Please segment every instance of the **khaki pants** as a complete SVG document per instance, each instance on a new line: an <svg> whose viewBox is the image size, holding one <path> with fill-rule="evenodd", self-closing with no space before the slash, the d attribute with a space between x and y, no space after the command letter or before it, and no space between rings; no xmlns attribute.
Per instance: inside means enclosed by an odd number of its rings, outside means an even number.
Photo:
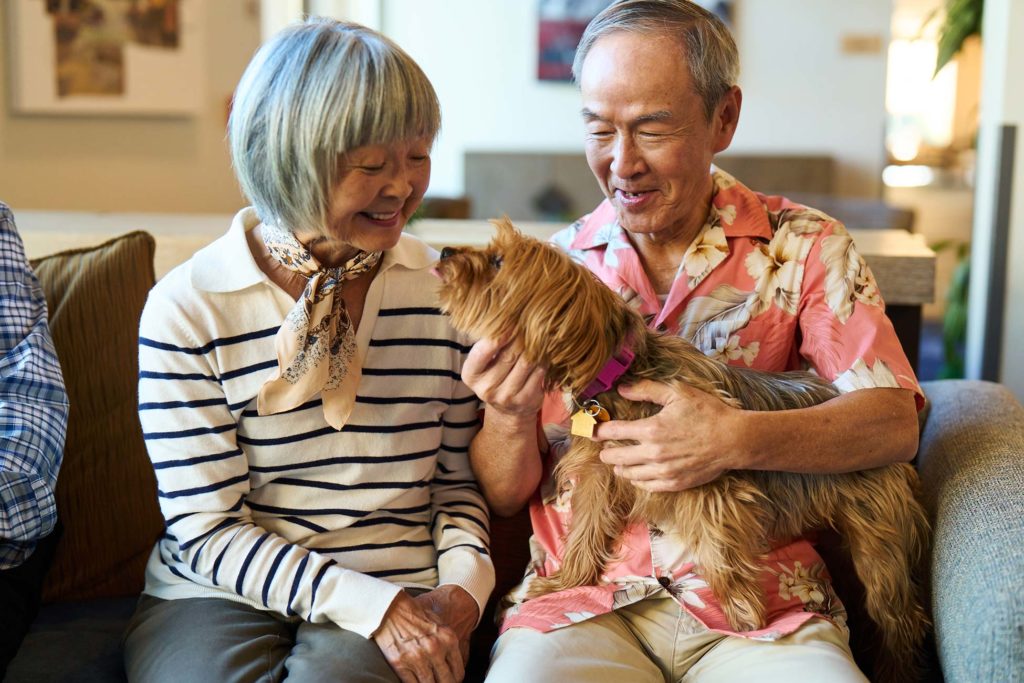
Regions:
<svg viewBox="0 0 1024 683"><path fill-rule="evenodd" d="M818 683L867 683L854 662L844 633L824 619L812 619L796 632L773 643L723 635L705 630L664 591L657 595L611 613L544 634L524 627L507 630L496 642L487 683L614 683L653 682L718 683L814 681Z"/></svg>

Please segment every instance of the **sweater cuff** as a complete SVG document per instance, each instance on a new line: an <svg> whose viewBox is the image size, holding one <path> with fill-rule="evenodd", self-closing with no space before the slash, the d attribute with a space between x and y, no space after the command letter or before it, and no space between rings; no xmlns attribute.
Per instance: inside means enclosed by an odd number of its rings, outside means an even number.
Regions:
<svg viewBox="0 0 1024 683"><path fill-rule="evenodd" d="M341 628L354 632L368 639L379 629L384 617L396 596L403 590L401 586L358 572L337 567L330 567L336 575L332 585L321 585L319 590L330 590L329 595L334 596L335 603L326 616Z"/></svg>
<svg viewBox="0 0 1024 683"><path fill-rule="evenodd" d="M471 548L454 548L440 555L438 561L439 585L455 584L461 587L469 593L478 604L477 626L483 615L484 609L495 585L495 571L490 557L482 552Z"/></svg>

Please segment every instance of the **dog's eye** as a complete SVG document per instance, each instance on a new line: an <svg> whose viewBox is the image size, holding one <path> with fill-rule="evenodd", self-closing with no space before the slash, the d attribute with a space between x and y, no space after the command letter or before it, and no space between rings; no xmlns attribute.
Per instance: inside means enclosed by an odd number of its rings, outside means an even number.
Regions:
<svg viewBox="0 0 1024 683"><path fill-rule="evenodd" d="M489 260L492 267L496 269L500 269L503 262L503 258L499 255L492 255Z"/></svg>

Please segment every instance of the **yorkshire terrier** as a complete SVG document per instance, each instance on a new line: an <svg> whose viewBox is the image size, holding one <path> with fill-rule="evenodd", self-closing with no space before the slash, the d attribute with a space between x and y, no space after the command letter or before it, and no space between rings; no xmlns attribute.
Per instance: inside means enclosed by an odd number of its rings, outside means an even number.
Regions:
<svg viewBox="0 0 1024 683"><path fill-rule="evenodd" d="M917 502L918 476L909 463L841 474L803 474L761 471L729 471L707 484L681 492L655 493L635 487L599 460L600 444L575 435L555 470L557 490L571 489L573 515L560 571L534 582L529 597L599 582L627 525L639 520L675 532L692 552L695 562L736 631L757 630L765 625L764 597L758 581L762 568L758 561L772 546L816 529L833 528L843 537L866 594L866 609L881 635L882 652L876 673L881 680L912 681L919 651L929 624L915 577L924 560L930 532L926 514ZM708 357L681 337L650 332L641 316L593 275L555 247L522 235L506 219L495 222L498 234L486 249L446 248L438 265L441 307L456 328L474 338L510 339L526 360L544 369L549 388L563 389L576 406L595 416L603 409L614 419L635 420L655 414L661 406L627 400L606 384L594 387L609 361L629 348L635 356L617 382L651 380L672 385L688 385L712 394L731 406L752 410L782 410L815 405L839 395L834 385L809 372L771 373L730 366Z"/></svg>

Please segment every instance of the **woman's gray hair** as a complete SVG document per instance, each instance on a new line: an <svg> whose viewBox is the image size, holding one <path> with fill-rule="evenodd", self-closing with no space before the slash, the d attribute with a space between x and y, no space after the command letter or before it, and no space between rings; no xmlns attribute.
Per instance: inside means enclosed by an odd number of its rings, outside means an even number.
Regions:
<svg viewBox="0 0 1024 683"><path fill-rule="evenodd" d="M338 181L344 155L355 148L426 136L432 143L440 127L440 107L434 89L418 65L390 39L361 25L314 17L281 30L257 51L236 88L228 125L231 154L238 182L263 222L291 230L324 232L332 190Z"/></svg>
<svg viewBox="0 0 1024 683"><path fill-rule="evenodd" d="M578 83L585 58L598 39L613 32L623 31L647 34L661 34L678 40L685 51L685 57L696 91L703 101L706 115L709 122L721 98L738 82L739 68L738 52L734 40L725 24L715 15L690 0L619 0L606 8L588 24L576 50L572 71L574 80Z"/></svg>

